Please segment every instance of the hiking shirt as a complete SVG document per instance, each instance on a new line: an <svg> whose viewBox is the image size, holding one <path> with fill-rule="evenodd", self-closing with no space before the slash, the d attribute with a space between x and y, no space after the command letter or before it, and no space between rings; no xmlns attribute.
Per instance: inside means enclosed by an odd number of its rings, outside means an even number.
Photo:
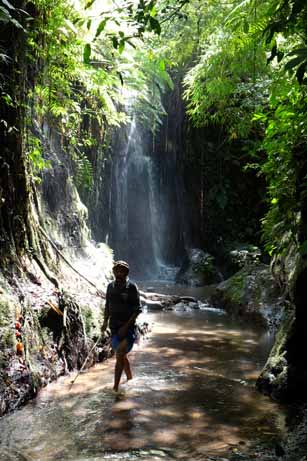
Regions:
<svg viewBox="0 0 307 461"><path fill-rule="evenodd" d="M107 287L106 296L105 315L109 315L109 324L112 334L114 334L124 325L125 325L134 313L139 313L142 311L138 289L136 285L128 280L122 285L115 281L110 283ZM132 324L131 329L135 328Z"/></svg>

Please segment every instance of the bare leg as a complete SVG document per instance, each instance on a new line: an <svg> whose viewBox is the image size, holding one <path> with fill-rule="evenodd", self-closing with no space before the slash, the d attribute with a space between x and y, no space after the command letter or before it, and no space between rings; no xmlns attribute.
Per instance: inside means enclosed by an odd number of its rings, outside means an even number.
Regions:
<svg viewBox="0 0 307 461"><path fill-rule="evenodd" d="M127 345L127 341L123 340L120 344L117 350L116 355L116 360L114 378L114 386L113 388L117 393L119 385L121 377L123 371L125 366L125 362Z"/></svg>
<svg viewBox="0 0 307 461"><path fill-rule="evenodd" d="M116 357L115 371L114 378L114 386L113 388L117 393L119 385L123 369L124 369L124 356L120 354L117 354Z"/></svg>
<svg viewBox="0 0 307 461"><path fill-rule="evenodd" d="M132 378L132 374L130 366L130 363L128 359L127 355L125 355L124 360L124 369L127 379L127 380L131 380Z"/></svg>

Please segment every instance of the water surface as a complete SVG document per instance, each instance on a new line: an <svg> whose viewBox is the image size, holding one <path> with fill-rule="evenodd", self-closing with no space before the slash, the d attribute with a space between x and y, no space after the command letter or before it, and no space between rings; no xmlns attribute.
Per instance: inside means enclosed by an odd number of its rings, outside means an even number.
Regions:
<svg viewBox="0 0 307 461"><path fill-rule="evenodd" d="M73 376L66 376L41 391L37 399L15 413L0 419L0 460L62 461L143 460L177 459L194 460L217 460L276 459L263 451L263 447L273 447L283 435L285 417L282 408L256 391L254 383L271 347L272 339L267 333L239 326L220 310L204 308L200 310L182 310L141 315L153 326L149 337L136 346L131 354L134 379L122 385L122 395L116 397L112 392L114 358L80 375L70 390L70 384Z"/></svg>

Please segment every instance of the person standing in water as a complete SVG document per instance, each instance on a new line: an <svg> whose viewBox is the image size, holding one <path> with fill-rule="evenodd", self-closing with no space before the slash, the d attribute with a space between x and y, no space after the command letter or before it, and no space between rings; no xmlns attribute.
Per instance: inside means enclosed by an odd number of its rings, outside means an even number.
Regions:
<svg viewBox="0 0 307 461"><path fill-rule="evenodd" d="M116 354L116 360L114 376L114 391L117 393L123 370L128 380L132 380L132 375L128 355L132 348L136 337L135 330L135 322L137 317L141 312L141 306L139 292L137 286L128 280L129 268L128 262L123 261L116 261L113 266L113 272L115 280L107 286L104 316L104 321L101 329L103 333L109 325L111 332L112 347Z"/></svg>

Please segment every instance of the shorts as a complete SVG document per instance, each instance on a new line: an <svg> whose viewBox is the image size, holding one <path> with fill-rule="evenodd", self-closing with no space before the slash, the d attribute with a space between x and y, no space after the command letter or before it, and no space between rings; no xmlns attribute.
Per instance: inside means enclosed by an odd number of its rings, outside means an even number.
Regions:
<svg viewBox="0 0 307 461"><path fill-rule="evenodd" d="M132 350L136 337L134 333L134 331L129 330L127 336L124 338L120 339L116 333L112 334L111 340L112 348L116 353L116 351L119 345L123 339L126 339L127 341L127 346L126 353L128 353Z"/></svg>

